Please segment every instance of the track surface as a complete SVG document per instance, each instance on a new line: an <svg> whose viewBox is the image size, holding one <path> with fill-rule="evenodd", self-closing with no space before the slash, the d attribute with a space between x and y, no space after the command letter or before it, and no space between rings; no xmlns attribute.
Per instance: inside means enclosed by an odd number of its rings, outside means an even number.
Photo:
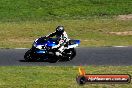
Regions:
<svg viewBox="0 0 132 88"><path fill-rule="evenodd" d="M29 49L0 49L0 66L44 66L42 65L47 66L45 65L50 66L69 66L86 65L113 65L117 66L122 65L132 65L132 47L102 47L98 48L77 48L77 55L72 61L64 62L51 63L45 62L24 62L24 57L23 59L24 53Z"/></svg>

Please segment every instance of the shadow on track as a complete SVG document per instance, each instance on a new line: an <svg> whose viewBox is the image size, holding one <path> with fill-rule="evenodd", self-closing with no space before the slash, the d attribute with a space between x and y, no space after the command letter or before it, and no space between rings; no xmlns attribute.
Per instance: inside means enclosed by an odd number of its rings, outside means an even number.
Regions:
<svg viewBox="0 0 132 88"><path fill-rule="evenodd" d="M20 60L18 61L21 62L42 62L51 63L53 62L47 61L42 60L32 61ZM56 62L66 62L68 61L61 60L59 61Z"/></svg>

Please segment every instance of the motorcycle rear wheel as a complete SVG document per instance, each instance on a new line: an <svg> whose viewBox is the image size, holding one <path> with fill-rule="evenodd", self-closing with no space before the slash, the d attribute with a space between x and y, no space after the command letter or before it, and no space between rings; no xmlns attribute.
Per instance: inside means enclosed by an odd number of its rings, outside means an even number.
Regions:
<svg viewBox="0 0 132 88"><path fill-rule="evenodd" d="M65 54L64 59L67 61L69 61L73 59L76 55L76 50L73 48L70 49L65 51Z"/></svg>

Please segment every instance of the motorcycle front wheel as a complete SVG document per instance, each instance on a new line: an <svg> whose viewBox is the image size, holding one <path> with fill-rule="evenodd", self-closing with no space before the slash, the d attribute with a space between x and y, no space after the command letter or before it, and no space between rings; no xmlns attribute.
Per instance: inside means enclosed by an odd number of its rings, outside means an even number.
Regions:
<svg viewBox="0 0 132 88"><path fill-rule="evenodd" d="M55 63L59 61L59 57L55 56L51 58L49 58L49 63Z"/></svg>
<svg viewBox="0 0 132 88"><path fill-rule="evenodd" d="M32 56L31 52L32 54L31 50L29 50L25 53L24 57L25 61L32 61L33 60Z"/></svg>

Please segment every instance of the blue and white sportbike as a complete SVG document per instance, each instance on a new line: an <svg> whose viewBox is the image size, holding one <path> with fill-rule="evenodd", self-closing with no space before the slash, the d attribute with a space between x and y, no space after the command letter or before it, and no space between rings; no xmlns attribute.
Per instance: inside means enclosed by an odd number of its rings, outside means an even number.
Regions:
<svg viewBox="0 0 132 88"><path fill-rule="evenodd" d="M47 61L53 63L57 62L58 61L69 61L73 59L76 55L76 52L75 47L76 47L80 44L80 40L69 40L69 41L65 46L64 51L63 51L61 56L56 56L55 52L59 49L56 47L58 44L57 39L55 38L48 38L48 39L44 37L39 37L41 38L36 39L33 44L31 49L26 52L24 56L25 61Z"/></svg>

